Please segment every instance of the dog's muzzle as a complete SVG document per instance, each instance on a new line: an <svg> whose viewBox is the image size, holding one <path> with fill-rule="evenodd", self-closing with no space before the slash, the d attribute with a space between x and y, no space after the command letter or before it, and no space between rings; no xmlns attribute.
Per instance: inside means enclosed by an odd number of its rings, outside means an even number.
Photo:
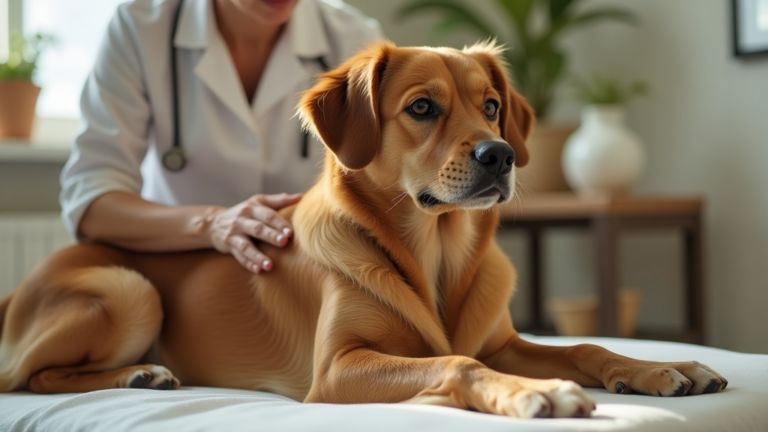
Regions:
<svg viewBox="0 0 768 432"><path fill-rule="evenodd" d="M476 167L475 181L466 198L485 198L499 194L498 202L503 202L507 200L510 194L509 176L512 170L515 159L515 153L511 146L505 142L495 141L486 141L478 144L470 154L470 160Z"/></svg>
<svg viewBox="0 0 768 432"><path fill-rule="evenodd" d="M468 156L468 164L472 165L472 180L471 185L460 193L449 195L445 202L433 195L429 188L422 191L418 196L418 200L424 208L428 208L447 203L456 203L480 200L498 196L497 202L506 202L510 196L511 192L509 181L515 159L515 152L506 142L496 141L486 141L478 144Z"/></svg>

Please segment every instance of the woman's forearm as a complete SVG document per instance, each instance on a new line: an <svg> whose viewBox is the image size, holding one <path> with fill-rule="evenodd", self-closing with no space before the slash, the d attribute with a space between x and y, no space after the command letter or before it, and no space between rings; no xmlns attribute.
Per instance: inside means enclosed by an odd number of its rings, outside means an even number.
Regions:
<svg viewBox="0 0 768 432"><path fill-rule="evenodd" d="M207 234L208 228L215 213L222 208L214 206L168 206L150 202L130 193L116 191L106 193L93 201L81 219L79 226L79 234L89 240L102 242L132 250L150 252L191 250L213 247Z"/></svg>

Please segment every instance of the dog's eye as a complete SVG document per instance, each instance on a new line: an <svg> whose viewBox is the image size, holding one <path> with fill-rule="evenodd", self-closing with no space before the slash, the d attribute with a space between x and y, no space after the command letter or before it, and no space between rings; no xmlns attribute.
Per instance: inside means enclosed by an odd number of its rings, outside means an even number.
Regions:
<svg viewBox="0 0 768 432"><path fill-rule="evenodd" d="M498 113L499 102L491 99L486 101L483 107L483 111L486 116L489 120L495 120Z"/></svg>
<svg viewBox="0 0 768 432"><path fill-rule="evenodd" d="M435 109L433 108L432 104L427 98L422 98L415 101L408 107L408 111L415 116L425 117L430 116L436 113Z"/></svg>

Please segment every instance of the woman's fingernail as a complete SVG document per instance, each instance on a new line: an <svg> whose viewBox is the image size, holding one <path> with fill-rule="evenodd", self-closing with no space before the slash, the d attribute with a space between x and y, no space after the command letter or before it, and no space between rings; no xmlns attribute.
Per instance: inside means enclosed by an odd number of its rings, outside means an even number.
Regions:
<svg viewBox="0 0 768 432"><path fill-rule="evenodd" d="M279 235L276 237L276 241L279 243L281 243L283 241L284 237L283 235Z"/></svg>
<svg viewBox="0 0 768 432"><path fill-rule="evenodd" d="M291 230L289 229L291 228L285 228L282 230L285 235L289 235Z"/></svg>
<svg viewBox="0 0 768 432"><path fill-rule="evenodd" d="M259 273L260 269L256 264L254 264L251 266L252 270L256 273Z"/></svg>
<svg viewBox="0 0 768 432"><path fill-rule="evenodd" d="M270 262L268 260L264 260L262 264L265 269L270 265Z"/></svg>

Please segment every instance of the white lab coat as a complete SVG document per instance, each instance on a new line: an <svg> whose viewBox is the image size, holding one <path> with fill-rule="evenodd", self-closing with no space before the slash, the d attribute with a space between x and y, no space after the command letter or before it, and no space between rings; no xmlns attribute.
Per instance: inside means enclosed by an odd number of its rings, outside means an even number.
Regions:
<svg viewBox="0 0 768 432"><path fill-rule="evenodd" d="M94 68L84 87L81 100L83 129L76 139L71 157L62 172L60 201L65 224L73 236L86 207L97 197L109 191L126 191L136 193L148 200L165 204L205 204L231 206L257 193L302 192L314 184L322 164L324 148L314 137L310 138L309 158L301 157L303 134L295 112L300 92L310 87L322 67L316 58L321 57L332 68L367 44L381 37L378 23L338 0L299 0L268 61L252 104L248 103L226 45L216 27L212 0L185 0L174 39L177 50L177 72L181 144L187 159L186 167L180 172L170 172L162 167L161 157L172 145L173 125L170 66L170 31L178 0L137 0L120 6L109 27Z"/></svg>

